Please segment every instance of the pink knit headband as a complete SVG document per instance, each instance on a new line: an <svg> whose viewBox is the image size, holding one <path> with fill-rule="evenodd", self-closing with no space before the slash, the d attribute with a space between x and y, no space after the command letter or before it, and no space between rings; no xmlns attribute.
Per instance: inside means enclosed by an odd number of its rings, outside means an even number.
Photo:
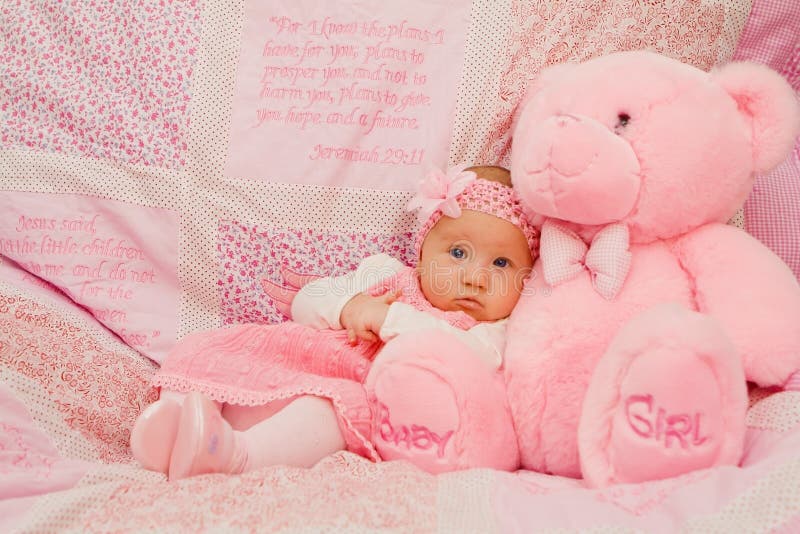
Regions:
<svg viewBox="0 0 800 534"><path fill-rule="evenodd" d="M492 215L507 221L519 228L527 239L533 258L537 256L538 233L523 214L522 208L513 189L499 182L478 178L475 172L465 170L466 166L450 167L445 173L438 169L432 170L420 183L417 195L407 204L407 211L419 210L418 218L423 224L417 237L415 247L417 258L420 257L422 244L428 233L443 215L455 218L460 217L462 208Z"/></svg>

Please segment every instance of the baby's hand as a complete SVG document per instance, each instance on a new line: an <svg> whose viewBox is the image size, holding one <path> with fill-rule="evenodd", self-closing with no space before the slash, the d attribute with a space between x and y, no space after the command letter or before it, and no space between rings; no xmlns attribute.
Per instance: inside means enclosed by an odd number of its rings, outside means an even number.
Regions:
<svg viewBox="0 0 800 534"><path fill-rule="evenodd" d="M348 332L348 337L351 345L355 345L359 339L372 342L379 339L379 333L388 312L389 307L400 295L399 291L374 297L365 293L361 293L351 298L343 308L340 315L340 323Z"/></svg>

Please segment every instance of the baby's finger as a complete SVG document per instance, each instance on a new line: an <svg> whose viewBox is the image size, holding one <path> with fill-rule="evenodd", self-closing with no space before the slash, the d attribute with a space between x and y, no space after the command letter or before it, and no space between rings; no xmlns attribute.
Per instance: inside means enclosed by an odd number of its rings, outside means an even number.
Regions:
<svg viewBox="0 0 800 534"><path fill-rule="evenodd" d="M373 342L377 340L377 339L376 335L372 332L368 330L367 330L360 332L359 337L363 340L369 342Z"/></svg>
<svg viewBox="0 0 800 534"><path fill-rule="evenodd" d="M358 341L356 332L352 329L348 329L347 333L348 337L348 341L350 345L355 345Z"/></svg>
<svg viewBox="0 0 800 534"><path fill-rule="evenodd" d="M396 301L402 294L402 290L397 290L392 292L383 295L383 299L386 304L390 304Z"/></svg>

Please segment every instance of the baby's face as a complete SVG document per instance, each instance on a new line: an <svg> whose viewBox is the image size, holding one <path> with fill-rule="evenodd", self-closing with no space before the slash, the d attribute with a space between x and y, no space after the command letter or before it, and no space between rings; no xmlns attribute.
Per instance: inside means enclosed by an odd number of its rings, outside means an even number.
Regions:
<svg viewBox="0 0 800 534"><path fill-rule="evenodd" d="M502 319L510 315L520 296L524 282L531 271L532 260L528 244L522 231L507 221L484 213L471 210L463 210L459 218L442 217L427 235L421 249L421 256L418 268L421 288L426 298L437 308L448 311L463 311L478 321L493 321Z"/></svg>

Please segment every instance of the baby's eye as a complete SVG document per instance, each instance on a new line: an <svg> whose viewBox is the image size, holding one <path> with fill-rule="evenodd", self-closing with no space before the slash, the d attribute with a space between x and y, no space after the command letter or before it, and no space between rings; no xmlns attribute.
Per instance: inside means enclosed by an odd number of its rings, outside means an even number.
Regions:
<svg viewBox="0 0 800 534"><path fill-rule="evenodd" d="M503 268L508 266L509 262L509 260L505 258L498 258L494 260L493 264L494 266Z"/></svg>
<svg viewBox="0 0 800 534"><path fill-rule="evenodd" d="M462 259L466 256L466 252L462 248L458 247L453 247L450 251L450 255L453 257L457 259Z"/></svg>

